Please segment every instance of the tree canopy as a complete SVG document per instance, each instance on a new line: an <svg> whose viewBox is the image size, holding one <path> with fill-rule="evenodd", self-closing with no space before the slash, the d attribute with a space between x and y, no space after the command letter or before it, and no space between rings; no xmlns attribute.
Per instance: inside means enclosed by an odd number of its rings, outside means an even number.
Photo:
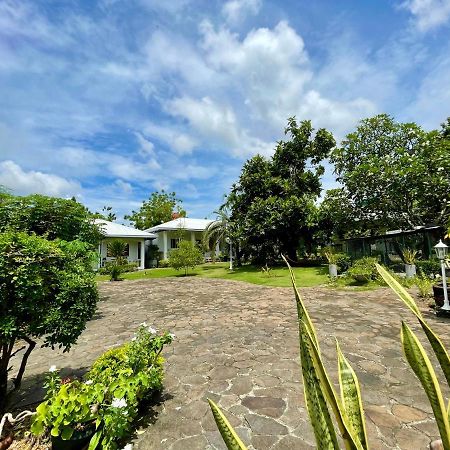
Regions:
<svg viewBox="0 0 450 450"><path fill-rule="evenodd" d="M238 182L234 184L226 203L231 212L231 218L240 249L254 260L265 263L269 260L277 258L281 252L296 260L296 251L301 237L311 238L311 227L316 215L315 201L321 193L321 183L320 178L324 172L324 167L319 163L326 158L336 143L331 133L324 129L319 129L315 134L310 121L305 120L298 124L295 118L290 118L285 130L288 140L278 142L273 158L268 158L258 155L247 161L244 165Z"/></svg>
<svg viewBox="0 0 450 450"><path fill-rule="evenodd" d="M60 239L67 241L78 240L95 245L101 240L102 235L87 208L73 199L65 199L35 194L27 196L15 196L7 194L0 198L0 233L9 230L27 232L46 237L51 240Z"/></svg>
<svg viewBox="0 0 450 450"><path fill-rule="evenodd" d="M46 346L58 346L67 351L85 328L86 321L90 319L94 313L98 297L96 284L92 266L94 255L90 250L90 244L76 240L69 242L58 240L50 241L34 234L30 235L24 232L8 231L0 233L0 404L0 412L5 405L7 390L7 377L15 344L20 340L28 342L28 349L24 354L14 382L18 389L29 355L36 344L35 339L42 338Z"/></svg>
<svg viewBox="0 0 450 450"><path fill-rule="evenodd" d="M124 218L130 220L135 227L142 230L147 229L166 222L172 220L172 215L175 211L180 216L185 216L186 212L182 208L182 201L177 198L175 192L168 193L163 190L160 192L153 192L148 200L143 201L142 205L138 211L132 211L131 215L126 215Z"/></svg>
<svg viewBox="0 0 450 450"><path fill-rule="evenodd" d="M333 151L331 159L335 166L338 181L343 185L340 202L344 204L349 214L348 218L354 228L376 232L397 228L407 229L428 224L445 225L450 212L450 121L443 124L441 131L434 130L429 133L414 123L400 123L384 113L361 121L355 132L348 134L341 146Z"/></svg>
<svg viewBox="0 0 450 450"><path fill-rule="evenodd" d="M203 262L203 256L199 248L193 243L189 241L185 240L179 240L178 247L170 251L168 260L170 266L177 270L184 269L186 276L189 268L195 268L195 266Z"/></svg>

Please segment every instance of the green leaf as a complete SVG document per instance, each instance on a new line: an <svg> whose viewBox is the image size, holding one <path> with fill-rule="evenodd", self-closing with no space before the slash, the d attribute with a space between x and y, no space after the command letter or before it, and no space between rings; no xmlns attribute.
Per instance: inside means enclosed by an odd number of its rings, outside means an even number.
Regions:
<svg viewBox="0 0 450 450"><path fill-rule="evenodd" d="M247 450L245 446L240 439L218 406L210 399L208 399L209 404L211 408L215 421L225 443L228 449L229 450Z"/></svg>
<svg viewBox="0 0 450 450"><path fill-rule="evenodd" d="M301 346L307 348L313 367L313 371L320 385L320 387L331 408L334 413L340 431L347 449L357 449L362 450L362 446L357 435L353 431L349 424L349 420L343 407L331 383L325 368L318 351L309 333L305 328L301 338ZM303 370L303 358L302 360L302 372ZM308 366L309 373L311 370Z"/></svg>
<svg viewBox="0 0 450 450"><path fill-rule="evenodd" d="M61 438L64 440L68 440L71 438L74 431L72 427L68 426L64 426L61 432Z"/></svg>
<svg viewBox="0 0 450 450"><path fill-rule="evenodd" d="M349 424L364 449L368 449L367 435L366 431L364 415L359 384L356 374L342 352L337 341L336 343L338 358L339 384L340 382L341 397L348 421Z"/></svg>
<svg viewBox="0 0 450 450"><path fill-rule="evenodd" d="M40 420L34 420L31 426L31 432L36 435L40 435L44 432L45 428L42 421Z"/></svg>
<svg viewBox="0 0 450 450"><path fill-rule="evenodd" d="M57 427L53 427L51 430L51 435L57 437L55 436L59 436L59 428Z"/></svg>
<svg viewBox="0 0 450 450"><path fill-rule="evenodd" d="M97 431L92 437L89 443L89 445L88 450L95 450L100 442L103 433L102 430L97 430Z"/></svg>
<svg viewBox="0 0 450 450"><path fill-rule="evenodd" d="M450 450L450 427L446 408L439 384L434 370L425 350L411 329L402 321L401 338L404 352L407 360L416 375L419 379L430 402L438 427L442 441L445 450Z"/></svg>
<svg viewBox="0 0 450 450"><path fill-rule="evenodd" d="M410 309L417 318L431 345L440 365L446 379L448 385L450 385L450 357L442 342L436 334L432 330L423 317L413 298L411 296L390 274L385 268L377 264L377 269L378 271L385 281L394 291L398 296Z"/></svg>
<svg viewBox="0 0 450 450"><path fill-rule="evenodd" d="M317 448L324 450L338 450L339 446L334 427L320 383L312 359L307 342L304 344L300 338L300 350L302 374L306 404L312 427L316 438Z"/></svg>

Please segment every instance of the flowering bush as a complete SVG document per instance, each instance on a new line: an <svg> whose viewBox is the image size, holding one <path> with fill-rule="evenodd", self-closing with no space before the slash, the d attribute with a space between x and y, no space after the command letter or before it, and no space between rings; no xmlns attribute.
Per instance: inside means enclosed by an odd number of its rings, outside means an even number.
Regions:
<svg viewBox="0 0 450 450"><path fill-rule="evenodd" d="M95 433L90 441L89 450L93 450L98 447L106 450L118 448L118 441L130 434L133 427L133 422L137 416L139 403L156 390L161 389L163 377L163 359L160 355L165 344L171 344L174 335L168 333L158 334L157 330L142 323L132 341L105 353L96 361L85 377L85 381L60 379L57 369L52 366L45 384L47 392L45 401L38 406L31 430L38 435L48 431L54 436L59 436L63 439L70 439L74 432L91 427Z"/></svg>

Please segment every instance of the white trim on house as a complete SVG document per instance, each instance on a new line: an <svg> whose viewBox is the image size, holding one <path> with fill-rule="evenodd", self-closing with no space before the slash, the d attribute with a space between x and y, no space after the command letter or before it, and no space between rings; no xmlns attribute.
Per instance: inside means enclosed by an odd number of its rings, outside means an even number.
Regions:
<svg viewBox="0 0 450 450"><path fill-rule="evenodd" d="M208 226L215 221L206 219L197 219L181 217L145 230L146 231L156 234L158 238L153 242L159 247L159 251L163 253L163 258L168 259L168 254L171 249L176 248L176 244L180 230L182 230L189 234L191 242L196 243L201 243L203 238L203 233Z"/></svg>
<svg viewBox="0 0 450 450"><path fill-rule="evenodd" d="M145 241L156 239L157 235L149 232L140 230L113 222L108 221L101 219L95 219L95 223L99 226L104 235L104 239L100 242L98 250L99 256L98 268L102 267L107 262L113 260L107 253L108 243L114 240L118 239L122 240L128 244L128 251L127 262L138 262L138 268L141 270L145 268Z"/></svg>

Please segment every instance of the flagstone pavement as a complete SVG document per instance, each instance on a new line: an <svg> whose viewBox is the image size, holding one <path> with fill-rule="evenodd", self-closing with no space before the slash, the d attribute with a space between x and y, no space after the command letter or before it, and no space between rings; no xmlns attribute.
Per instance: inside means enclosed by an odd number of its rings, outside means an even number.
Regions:
<svg viewBox="0 0 450 450"><path fill-rule="evenodd" d="M35 389L48 367L54 364L62 369L62 374L81 373L103 352L130 339L140 322L175 333L177 339L165 350L166 364L165 389L158 402L148 412L146 420L132 441L136 450L159 449L180 450L225 449L206 400L210 397L220 405L249 449L278 450L315 448L314 438L306 410L299 367L296 311L292 289L267 287L232 281L189 277L100 283L101 300L96 316L88 325L75 347L68 353L37 348L31 355L22 393L22 405L41 393ZM346 291L320 287L300 290L319 334L323 356L332 379L337 382L335 338L339 340L341 347L360 379L371 449L425 449L438 434L428 401L417 380L402 355L399 337L401 319L405 320L424 338L412 315L386 287L373 291ZM425 312L432 325L449 344L450 323Z"/></svg>

